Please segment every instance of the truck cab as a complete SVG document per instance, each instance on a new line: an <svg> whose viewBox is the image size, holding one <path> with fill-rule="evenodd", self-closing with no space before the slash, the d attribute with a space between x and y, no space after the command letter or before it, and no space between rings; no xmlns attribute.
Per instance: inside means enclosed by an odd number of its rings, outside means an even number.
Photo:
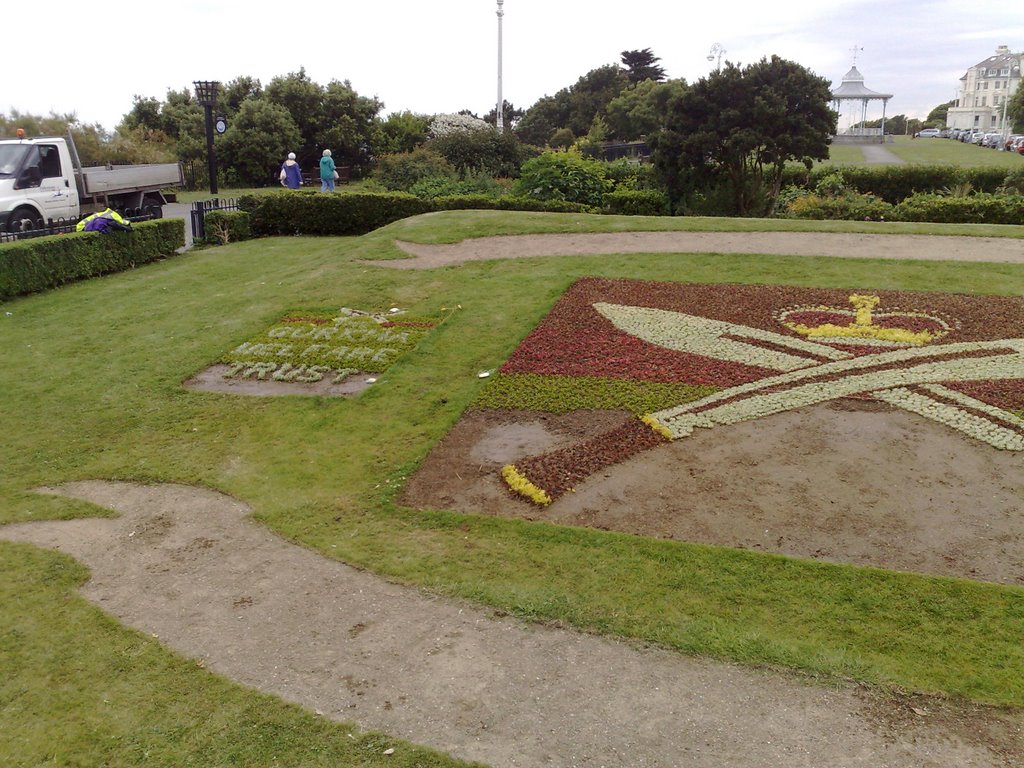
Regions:
<svg viewBox="0 0 1024 768"><path fill-rule="evenodd" d="M36 228L50 221L75 220L82 215L110 207L131 215L144 212L159 218L166 200L162 189L183 186L183 172L179 163L84 167L80 163L72 136L26 138L19 129L19 139L0 140L0 230L14 232Z"/></svg>
<svg viewBox="0 0 1024 768"><path fill-rule="evenodd" d="M5 230L20 229L26 220L34 225L48 220L71 219L80 215L80 201L78 189L74 181L74 166L65 140L61 138L0 141L0 226Z"/></svg>

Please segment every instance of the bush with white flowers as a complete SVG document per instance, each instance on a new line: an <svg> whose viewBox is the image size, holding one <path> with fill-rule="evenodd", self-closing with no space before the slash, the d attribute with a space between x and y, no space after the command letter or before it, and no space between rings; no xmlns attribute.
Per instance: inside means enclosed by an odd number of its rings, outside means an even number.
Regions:
<svg viewBox="0 0 1024 768"><path fill-rule="evenodd" d="M429 126L429 134L433 139L457 133L463 133L475 131L494 130L494 126L485 121L470 115L456 114L439 114L434 117Z"/></svg>

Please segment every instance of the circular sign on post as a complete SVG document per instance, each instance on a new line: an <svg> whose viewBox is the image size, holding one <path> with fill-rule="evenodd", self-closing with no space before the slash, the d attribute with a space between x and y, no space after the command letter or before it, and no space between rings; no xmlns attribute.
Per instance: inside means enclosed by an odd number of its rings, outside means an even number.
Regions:
<svg viewBox="0 0 1024 768"><path fill-rule="evenodd" d="M226 118L219 116L216 120L215 125L215 129L217 133L222 134L225 132L227 127L226 122Z"/></svg>

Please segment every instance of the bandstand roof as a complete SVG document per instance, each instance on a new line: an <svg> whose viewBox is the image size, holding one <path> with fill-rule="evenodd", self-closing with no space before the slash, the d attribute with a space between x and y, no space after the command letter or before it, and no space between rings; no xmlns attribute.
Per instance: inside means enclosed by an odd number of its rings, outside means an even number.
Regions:
<svg viewBox="0 0 1024 768"><path fill-rule="evenodd" d="M831 92L834 100L853 99L881 99L885 100L893 97L893 94L886 94L874 91L865 87L863 76L854 65L843 78L840 87Z"/></svg>

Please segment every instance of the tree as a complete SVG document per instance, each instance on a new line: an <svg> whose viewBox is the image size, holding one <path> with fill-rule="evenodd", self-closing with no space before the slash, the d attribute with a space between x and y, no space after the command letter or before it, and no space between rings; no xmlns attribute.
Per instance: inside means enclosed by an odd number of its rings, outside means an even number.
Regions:
<svg viewBox="0 0 1024 768"><path fill-rule="evenodd" d="M663 83L648 79L626 89L608 103L604 113L604 119L609 131L609 137L622 141L633 141L654 133L659 128L664 104L672 93L678 93L687 86L685 80L673 80Z"/></svg>
<svg viewBox="0 0 1024 768"><path fill-rule="evenodd" d="M575 85L557 92L554 96L545 96L527 111L514 130L521 140L529 144L545 145L557 129L569 129L576 137L587 134L595 117L602 113L608 104L626 88L629 82L624 70L616 65L607 65L590 71L579 79Z"/></svg>
<svg viewBox="0 0 1024 768"><path fill-rule="evenodd" d="M661 59L653 54L649 47L642 50L629 50L621 52L621 62L626 69L629 82L635 84L648 80L659 82L663 81L666 76L665 69L655 64Z"/></svg>
<svg viewBox="0 0 1024 768"><path fill-rule="evenodd" d="M925 121L926 125L933 127L945 127L947 119L948 111L951 106L955 106L955 100L936 106L928 115Z"/></svg>
<svg viewBox="0 0 1024 768"><path fill-rule="evenodd" d="M1007 105L1007 118L1012 121L1014 133L1019 133L1024 132L1024 86L1018 85L1017 89Z"/></svg>
<svg viewBox="0 0 1024 768"><path fill-rule="evenodd" d="M513 104L504 99L502 112L503 116L504 128L506 132L512 130L525 114L524 110L515 108ZM492 125L496 126L497 120L497 109L493 108L483 119Z"/></svg>
<svg viewBox="0 0 1024 768"><path fill-rule="evenodd" d="M408 153L424 143L427 139L428 130L431 118L426 115L418 115L408 111L390 114L384 121L379 123L375 145L376 151L380 154Z"/></svg>
<svg viewBox="0 0 1024 768"><path fill-rule="evenodd" d="M222 86L218 98L218 111L227 116L230 120L239 110L243 102L247 100L262 97L263 89L259 80L248 76L241 76Z"/></svg>
<svg viewBox="0 0 1024 768"><path fill-rule="evenodd" d="M277 171L286 154L301 142L299 130L291 116L282 106L265 98L244 100L227 130L218 143L217 154L220 167L229 169L227 182L261 186L277 175Z"/></svg>
<svg viewBox="0 0 1024 768"><path fill-rule="evenodd" d="M835 131L837 115L829 108L831 98L830 83L796 63L773 56L741 69L732 63L669 99L662 117L665 128L651 136L653 160L668 185L669 195L677 202L696 185L725 185L731 193L734 212L743 215L770 213L774 208L785 163L794 159L808 162L827 159L829 138Z"/></svg>

